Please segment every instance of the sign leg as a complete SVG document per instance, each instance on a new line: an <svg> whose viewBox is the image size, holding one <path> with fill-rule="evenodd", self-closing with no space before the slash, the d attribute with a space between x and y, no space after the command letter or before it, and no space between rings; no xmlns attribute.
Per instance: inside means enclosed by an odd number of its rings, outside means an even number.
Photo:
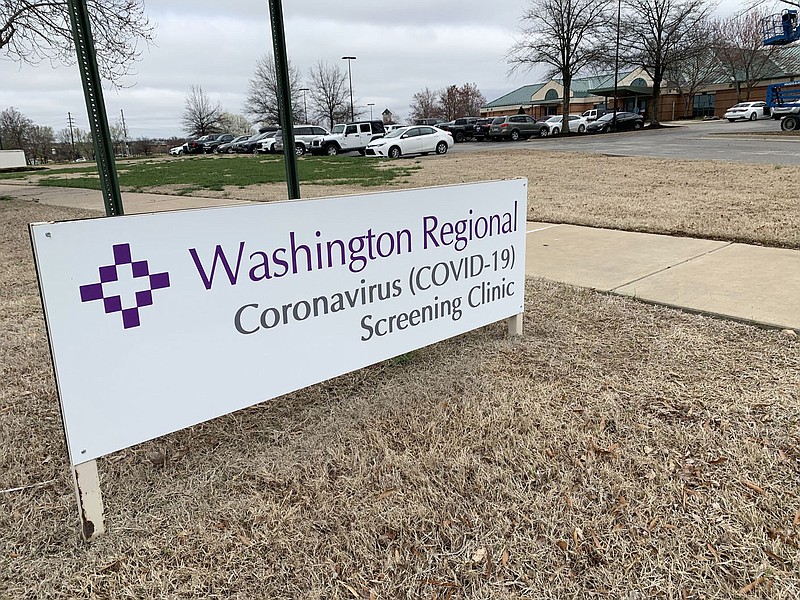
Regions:
<svg viewBox="0 0 800 600"><path fill-rule="evenodd" d="M74 466L72 471L78 505L82 536L85 541L91 541L105 532L104 511L96 461L92 460Z"/></svg>
<svg viewBox="0 0 800 600"><path fill-rule="evenodd" d="M507 319L508 329L508 336L521 336L523 331L523 313L520 313Z"/></svg>

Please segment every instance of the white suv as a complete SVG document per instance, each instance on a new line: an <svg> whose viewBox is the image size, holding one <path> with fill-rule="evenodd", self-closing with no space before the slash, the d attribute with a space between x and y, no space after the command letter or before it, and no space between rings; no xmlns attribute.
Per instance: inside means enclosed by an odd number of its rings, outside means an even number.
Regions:
<svg viewBox="0 0 800 600"><path fill-rule="evenodd" d="M295 125L293 130L295 147L295 155L302 156L311 150L312 141L316 138L329 135L328 131L322 127L311 125ZM282 132L276 132L274 145L272 149L275 152L283 152L283 139Z"/></svg>
<svg viewBox="0 0 800 600"><path fill-rule="evenodd" d="M342 132L339 125L335 126L332 134L316 138L312 141L311 150L313 154L322 154L334 156L344 152L357 151L363 155L369 142L381 137L386 133L383 121L372 121L363 121L345 124Z"/></svg>

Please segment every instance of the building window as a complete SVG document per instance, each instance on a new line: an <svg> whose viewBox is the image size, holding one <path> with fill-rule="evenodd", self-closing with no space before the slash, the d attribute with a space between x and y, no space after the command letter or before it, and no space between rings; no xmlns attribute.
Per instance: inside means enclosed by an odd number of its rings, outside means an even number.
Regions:
<svg viewBox="0 0 800 600"><path fill-rule="evenodd" d="M647 85L646 81L642 78L638 78L633 81L631 85L634 87L647 87Z"/></svg>
<svg viewBox="0 0 800 600"><path fill-rule="evenodd" d="M558 93L555 89L551 89L547 91L545 96L545 100L556 100L560 97Z"/></svg>
<svg viewBox="0 0 800 600"><path fill-rule="evenodd" d="M714 116L715 94L696 94L693 98L693 108L692 117L699 117Z"/></svg>

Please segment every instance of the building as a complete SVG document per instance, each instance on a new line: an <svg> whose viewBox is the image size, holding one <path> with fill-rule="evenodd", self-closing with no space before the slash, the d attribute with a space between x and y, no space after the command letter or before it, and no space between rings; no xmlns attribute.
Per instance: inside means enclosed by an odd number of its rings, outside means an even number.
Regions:
<svg viewBox="0 0 800 600"><path fill-rule="evenodd" d="M699 86L688 85L684 82L663 81L660 99L660 121L706 117L722 117L726 110L741 100L765 100L766 88L769 84L800 79L800 46L767 48L763 50L761 75L747 99L746 94L745 76L739 72L734 77L714 52L709 50L708 60L718 63L710 71L707 81ZM612 109L616 90L617 110L637 111L647 115L651 114L652 90L652 79L643 68L618 73L615 90L614 73L575 78L572 83L570 94L570 113L579 113L592 108ZM537 118L561 113L564 89L560 79L552 79L546 82L523 86L481 107L481 116L503 116L513 114L527 114Z"/></svg>

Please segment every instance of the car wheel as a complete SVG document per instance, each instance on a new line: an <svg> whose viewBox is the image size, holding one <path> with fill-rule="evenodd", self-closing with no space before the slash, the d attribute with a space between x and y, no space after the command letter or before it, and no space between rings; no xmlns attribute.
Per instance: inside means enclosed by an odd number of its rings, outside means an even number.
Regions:
<svg viewBox="0 0 800 600"><path fill-rule="evenodd" d="M520 139L520 135L519 131L515 130L511 130L510 137L511 141L517 141Z"/></svg>
<svg viewBox="0 0 800 600"><path fill-rule="evenodd" d="M441 141L437 144L436 149L436 154L441 155L446 154L448 150L448 145L445 141Z"/></svg>
<svg viewBox="0 0 800 600"><path fill-rule="evenodd" d="M781 129L784 131L796 131L800 125L800 122L796 116L792 115L788 115L781 120Z"/></svg>
<svg viewBox="0 0 800 600"><path fill-rule="evenodd" d="M643 125L643 123L639 121L635 121L633 127L634 130L637 130L642 129Z"/></svg>
<svg viewBox="0 0 800 600"><path fill-rule="evenodd" d="M580 124L578 129L578 133L585 133L586 129L586 127L582 124Z"/></svg>
<svg viewBox="0 0 800 600"><path fill-rule="evenodd" d="M610 125L606 125L602 128L601 132L604 133L608 133L611 131L611 127Z"/></svg>
<svg viewBox="0 0 800 600"><path fill-rule="evenodd" d="M539 130L539 137L545 138L543 137L548 137L549 133L549 131L547 127L544 127Z"/></svg>
<svg viewBox="0 0 800 600"><path fill-rule="evenodd" d="M731 123L733 123L737 120L735 119L729 119L727 120Z"/></svg>
<svg viewBox="0 0 800 600"><path fill-rule="evenodd" d="M302 143L299 143L295 144L295 152L296 156L303 156L305 153L305 148Z"/></svg>
<svg viewBox="0 0 800 600"><path fill-rule="evenodd" d="M558 127L554 127L551 132L551 133L553 136L557 136L560 134L560 130Z"/></svg>
<svg viewBox="0 0 800 600"><path fill-rule="evenodd" d="M750 114L749 119L749 120L754 121L757 119L757 116L755 112L754 112Z"/></svg>
<svg viewBox="0 0 800 600"><path fill-rule="evenodd" d="M454 141L460 143L464 141L465 139L465 135L464 133L459 131L460 132L456 132L454 139Z"/></svg>
<svg viewBox="0 0 800 600"><path fill-rule="evenodd" d="M325 151L326 155L331 156L335 156L339 154L339 150L337 146L334 144L329 144L329 145L325 147Z"/></svg>
<svg viewBox="0 0 800 600"><path fill-rule="evenodd" d="M387 155L391 158L395 159L400 157L401 156L401 152L400 148L396 146L392 146L389 150Z"/></svg>

